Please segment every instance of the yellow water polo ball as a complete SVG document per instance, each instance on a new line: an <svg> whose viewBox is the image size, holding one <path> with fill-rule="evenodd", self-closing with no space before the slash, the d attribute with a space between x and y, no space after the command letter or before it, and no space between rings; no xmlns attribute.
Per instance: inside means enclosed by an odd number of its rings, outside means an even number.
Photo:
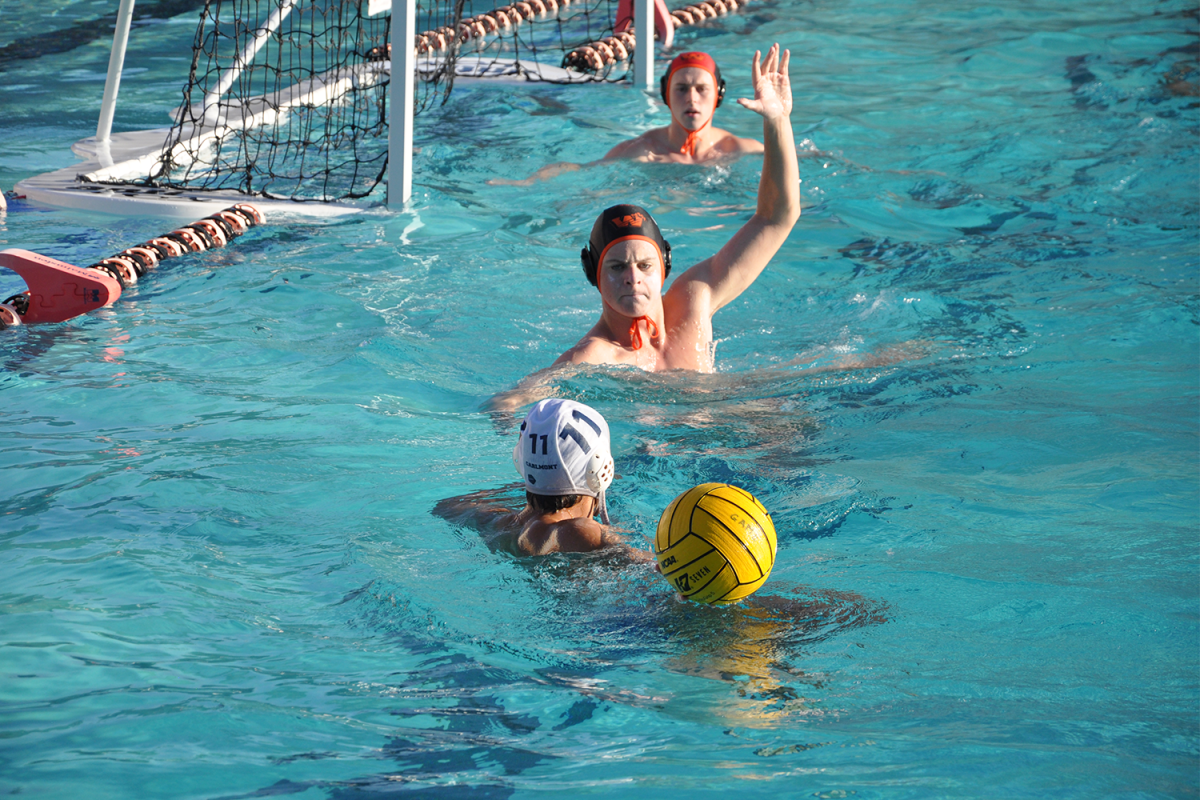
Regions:
<svg viewBox="0 0 1200 800"><path fill-rule="evenodd" d="M755 497L743 489L723 483L706 483L687 490L676 498L663 513L657 526L654 547L661 573L683 597L702 603L725 605L740 601L761 587L769 575L775 561L777 546L776 533L769 513Z"/></svg>

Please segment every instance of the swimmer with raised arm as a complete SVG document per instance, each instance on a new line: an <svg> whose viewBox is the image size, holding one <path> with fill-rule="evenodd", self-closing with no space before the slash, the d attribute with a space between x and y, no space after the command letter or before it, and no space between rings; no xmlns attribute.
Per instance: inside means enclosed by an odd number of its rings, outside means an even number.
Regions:
<svg viewBox="0 0 1200 800"><path fill-rule="evenodd" d="M563 162L547 165L525 180L493 179L487 182L493 185L530 185L539 180L550 179L560 174L617 160L627 159L648 162L666 162L688 164L704 163L748 153L762 153L765 147L757 140L740 137L712 125L716 110L722 104L726 85L719 68L711 56L702 52L684 52L673 59L660 81L660 94L671 113L671 122L666 126L652 129L635 138L616 145L602 159L586 164Z"/></svg>
<svg viewBox="0 0 1200 800"><path fill-rule="evenodd" d="M671 267L671 249L648 211L634 205L620 205L604 210L594 223L587 247L580 253L586 278L600 291L601 318L576 345L561 355L552 366L523 379L516 388L496 394L487 404L489 410L503 414L545 396L543 385L557 369L574 364L633 365L648 371L689 370L713 372L712 316L746 290L757 278L788 237L800 214L799 174L789 115L793 105L787 69L790 55L775 44L760 65L761 53L756 52L752 66L756 98L737 102L763 116L765 150L756 211L740 230L714 255L689 268L663 292Z"/></svg>
<svg viewBox="0 0 1200 800"><path fill-rule="evenodd" d="M513 453L514 464L525 483L526 503L523 509L512 511L496 491L482 491L438 502L433 513L446 519L475 527L486 536L490 548L521 556L545 555L558 552L586 552L619 546L637 561L651 560L649 554L625 546L621 537L610 530L605 495L615 475L608 426L600 412L572 400L550 399L535 404L522 423Z"/></svg>
<svg viewBox="0 0 1200 800"><path fill-rule="evenodd" d="M800 215L799 176L790 120L792 101L788 72L789 52L774 45L761 64L759 52L752 63L756 98L737 102L763 116L765 149L756 212L717 253L686 270L663 292L671 267L670 247L647 210L624 204L605 210L594 224L588 245L582 252L584 273L600 292L601 318L586 335L554 364L630 364L649 371L683 370L713 371L712 316L750 287L785 241Z"/></svg>

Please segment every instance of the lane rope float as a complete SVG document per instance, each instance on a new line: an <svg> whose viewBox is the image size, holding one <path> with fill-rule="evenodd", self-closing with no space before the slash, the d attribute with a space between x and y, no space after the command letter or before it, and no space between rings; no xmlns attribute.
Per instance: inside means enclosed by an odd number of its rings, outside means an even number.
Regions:
<svg viewBox="0 0 1200 800"><path fill-rule="evenodd" d="M261 211L249 204L240 203L163 235L153 238L82 268L33 252L17 248L0 251L0 266L10 269L22 277L29 288L0 302L0 329L21 324L61 322L115 302L126 288L137 284L140 279L166 259L223 246L253 227L263 224L265 219Z"/></svg>
<svg viewBox="0 0 1200 800"><path fill-rule="evenodd" d="M563 60L563 66L581 71L599 71L629 58L636 48L636 35L632 28L633 15L632 4L629 0L620 1L613 35L579 46L567 53ZM735 11L750 0L703 0L680 9L668 11L663 0L656 0L654 12L656 36L665 47L669 47L675 31L682 27L698 24Z"/></svg>

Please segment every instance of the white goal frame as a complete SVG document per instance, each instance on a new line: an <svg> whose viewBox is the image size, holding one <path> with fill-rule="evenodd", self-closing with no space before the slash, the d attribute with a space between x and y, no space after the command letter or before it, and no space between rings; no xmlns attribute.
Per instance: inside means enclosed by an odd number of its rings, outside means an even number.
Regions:
<svg viewBox="0 0 1200 800"><path fill-rule="evenodd" d="M18 181L14 192L45 205L121 215L152 215L183 219L206 215L240 202L253 204L272 218L333 218L362 212L370 207L343 202L297 201L246 195L233 190L195 190L112 184L116 180L145 178L160 160L170 127L115 134L111 132L135 0L121 0L96 135L77 142L71 149L84 163ZM172 152L194 151L230 131L257 126L295 106L318 105L345 92L347 85L372 86L392 73L392 60L332 70L269 95L249 98L217 115L218 100L299 0L282 0L248 44L219 86L193 107L195 123L181 135ZM390 45L403 41L409 45L390 47L402 80L390 81L389 151L387 208L401 211L411 199L413 123L416 74L434 72L443 61L440 56L418 55L412 45L415 37L416 0L401 0L404 10L394 14ZM454 80L591 82L590 76L564 68L472 56L457 57ZM650 90L653 81L654 45L635 49L633 86ZM653 31L653 0L633 0L636 29ZM393 0L369 0L369 14L393 13Z"/></svg>

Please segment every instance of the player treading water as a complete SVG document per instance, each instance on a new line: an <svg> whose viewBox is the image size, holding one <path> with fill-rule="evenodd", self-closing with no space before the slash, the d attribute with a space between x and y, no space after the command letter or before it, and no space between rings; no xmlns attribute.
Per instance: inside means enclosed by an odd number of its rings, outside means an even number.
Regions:
<svg viewBox="0 0 1200 800"><path fill-rule="evenodd" d="M619 545L634 560L649 560L648 554L625 547L621 538L609 529L605 493L614 478L614 462L611 454L609 428L603 416L588 406L569 400L551 399L538 402L522 422L513 453L514 466L523 478L527 499L523 509L513 511L503 497L490 490L441 501L433 511L441 517L475 527L485 534L490 547L517 555L542 555L561 552L587 552Z"/></svg>
<svg viewBox="0 0 1200 800"><path fill-rule="evenodd" d="M704 52L685 52L674 58L661 80L660 92L673 117L669 126L652 129L634 139L619 144L605 156L605 160L622 158L648 161L690 163L702 162L740 153L762 153L765 145L753 139L739 137L712 125L716 110L722 103L725 92L725 83L713 58Z"/></svg>
<svg viewBox="0 0 1200 800"><path fill-rule="evenodd" d="M756 98L738 103L762 115L765 145L756 212L716 254L689 268L663 292L671 267L670 248L649 212L635 205L618 205L605 210L596 221L581 259L586 277L600 291L601 317L580 341L557 359L552 368L575 364L633 365L649 371L685 370L713 371L712 316L752 284L787 238L800 215L799 175L790 117L792 102L788 69L790 54L775 44L764 58L756 51L752 66ZM493 411L510 411L544 395L536 387L544 382L551 370L544 370L523 380L516 389L498 394L488 404Z"/></svg>
<svg viewBox="0 0 1200 800"><path fill-rule="evenodd" d="M561 174L620 160L667 163L698 164L764 152L764 145L757 140L737 136L725 130L713 126L716 111L724 99L725 84L718 66L709 54L701 52L684 52L673 59L660 81L660 93L671 114L669 125L651 129L612 148L602 159L586 164L559 162L543 167L532 176L522 180L495 178L487 182L493 185L531 185L537 181L550 179ZM806 151L806 155L815 155L817 151ZM750 109L746 101L738 101Z"/></svg>
<svg viewBox="0 0 1200 800"><path fill-rule="evenodd" d="M784 243L800 214L799 176L790 120L792 101L788 73L789 52L774 45L761 64L758 52L753 61L754 100L739 99L740 104L763 115L765 150L756 212L719 252L684 271L664 293L664 286L671 269L670 248L649 213L638 206L622 205L606 209L594 223L588 246L582 253L584 273L601 294L601 318L581 340L554 363L630 364L652 371L680 369L712 371L712 316L749 287Z"/></svg>

